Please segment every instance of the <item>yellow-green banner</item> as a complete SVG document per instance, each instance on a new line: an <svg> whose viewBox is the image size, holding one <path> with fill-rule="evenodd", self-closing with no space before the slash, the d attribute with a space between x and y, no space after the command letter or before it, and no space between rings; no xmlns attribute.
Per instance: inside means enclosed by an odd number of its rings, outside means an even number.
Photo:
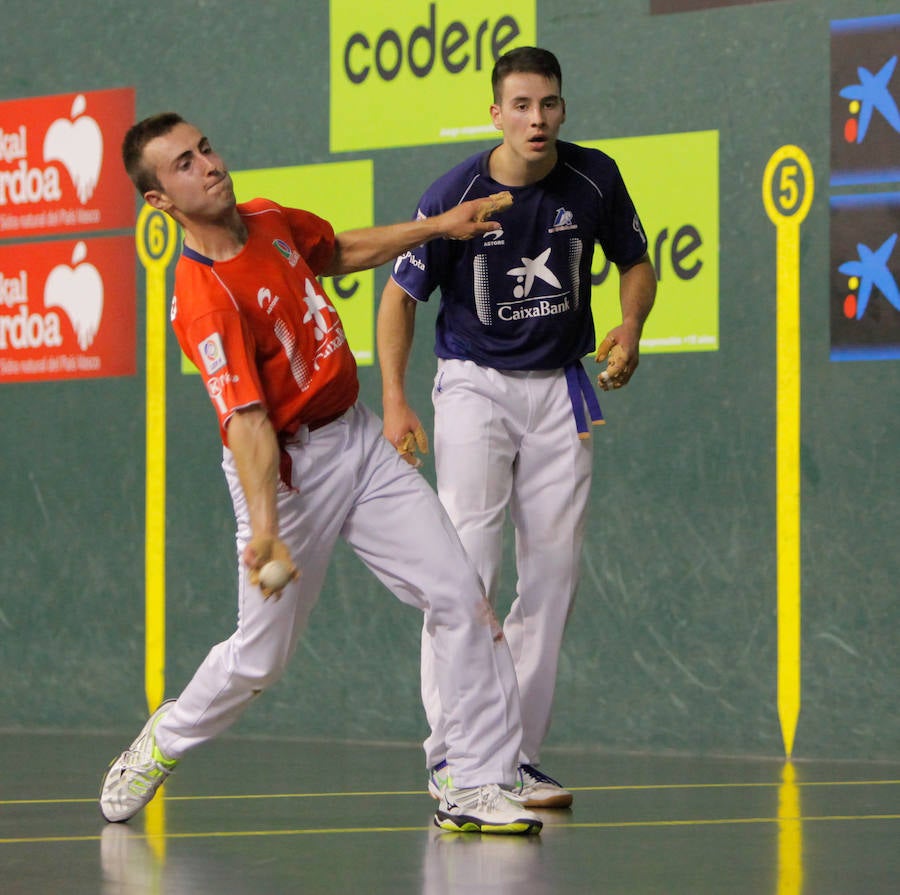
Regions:
<svg viewBox="0 0 900 895"><path fill-rule="evenodd" d="M356 0L330 0L330 147L332 152L431 144L496 137L489 115L492 98L490 80L494 60L516 46L536 44L536 0L496 0L487 4L480 0L396 0L390 4L360 3Z"/></svg>
<svg viewBox="0 0 900 895"><path fill-rule="evenodd" d="M659 278L657 302L645 326L641 343L642 353L709 351L719 349L719 169L717 130L618 139L577 142L600 149L616 159L643 223L649 243L649 252ZM598 339L621 320L617 273L598 250L594 259L592 303Z"/></svg>

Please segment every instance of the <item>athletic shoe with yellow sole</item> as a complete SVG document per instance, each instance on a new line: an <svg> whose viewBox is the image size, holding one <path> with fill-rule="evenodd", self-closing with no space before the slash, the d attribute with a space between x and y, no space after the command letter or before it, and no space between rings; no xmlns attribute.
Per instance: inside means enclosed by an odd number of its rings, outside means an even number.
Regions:
<svg viewBox="0 0 900 895"><path fill-rule="evenodd" d="M539 833L543 824L537 816L524 808L521 802L511 797L497 783L475 787L458 789L447 786L443 788L439 806L434 818L435 825L448 832L471 832L501 834L524 834Z"/></svg>
<svg viewBox="0 0 900 895"><path fill-rule="evenodd" d="M103 780L99 802L102 815L109 822L125 822L139 812L152 798L178 762L166 759L156 745L154 731L160 720L174 703L173 699L162 703L150 717L137 737L128 749L111 762L109 769Z"/></svg>

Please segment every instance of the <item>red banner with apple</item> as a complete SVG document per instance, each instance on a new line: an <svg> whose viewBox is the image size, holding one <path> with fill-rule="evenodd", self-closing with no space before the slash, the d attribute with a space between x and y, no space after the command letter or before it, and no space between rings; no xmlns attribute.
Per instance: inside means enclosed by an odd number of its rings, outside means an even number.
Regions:
<svg viewBox="0 0 900 895"><path fill-rule="evenodd" d="M134 120L135 94L133 87L106 90L23 99L0 102L0 239L22 238L55 233L77 233L134 227L135 197L119 156L123 136Z"/></svg>
<svg viewBox="0 0 900 895"><path fill-rule="evenodd" d="M135 375L136 366L135 256L133 238L129 235L11 245L0 243L0 382L46 380Z"/></svg>

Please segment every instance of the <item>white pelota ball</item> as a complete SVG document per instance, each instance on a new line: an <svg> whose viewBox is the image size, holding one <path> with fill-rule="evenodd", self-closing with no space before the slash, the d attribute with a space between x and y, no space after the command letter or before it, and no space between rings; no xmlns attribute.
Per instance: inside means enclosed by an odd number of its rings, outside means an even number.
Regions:
<svg viewBox="0 0 900 895"><path fill-rule="evenodd" d="M276 591L280 590L288 584L292 576L292 572L291 567L286 563L278 559L270 561L263 565L259 572L259 586L270 591Z"/></svg>

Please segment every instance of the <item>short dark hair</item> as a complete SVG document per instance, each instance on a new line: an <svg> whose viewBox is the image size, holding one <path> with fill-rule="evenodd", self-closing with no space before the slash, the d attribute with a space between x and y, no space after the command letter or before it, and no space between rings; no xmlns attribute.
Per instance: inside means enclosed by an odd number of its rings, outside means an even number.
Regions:
<svg viewBox="0 0 900 895"><path fill-rule="evenodd" d="M560 64L556 56L548 50L536 47L524 46L513 49L502 55L496 60L492 73L492 87L495 104L500 102L503 80L512 73L519 73L538 74L550 79L556 78L561 92L562 88L562 76Z"/></svg>
<svg viewBox="0 0 900 895"><path fill-rule="evenodd" d="M147 144L154 139L164 135L185 120L175 112L164 112L146 118L132 126L125 135L122 145L122 158L127 174L142 197L148 190L161 189L161 185L154 171L148 170L144 162L143 153Z"/></svg>

